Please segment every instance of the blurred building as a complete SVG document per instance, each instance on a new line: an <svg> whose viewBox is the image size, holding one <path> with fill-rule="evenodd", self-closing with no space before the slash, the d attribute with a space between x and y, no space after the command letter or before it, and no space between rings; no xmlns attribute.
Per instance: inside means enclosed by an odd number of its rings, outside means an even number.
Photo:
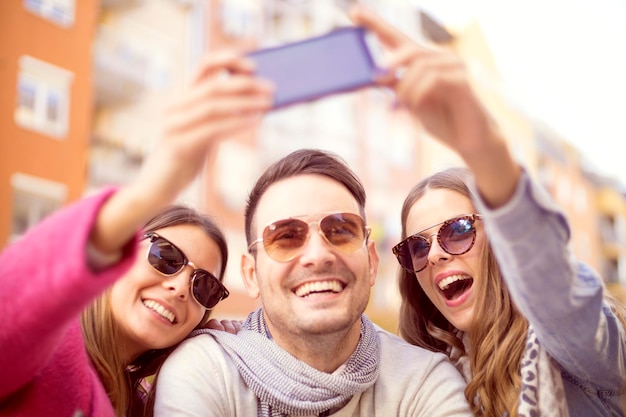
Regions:
<svg viewBox="0 0 626 417"><path fill-rule="evenodd" d="M465 61L474 77L474 86L503 131L504 136L508 139L517 159L521 161L532 176L542 183L565 212L571 227L571 245L576 257L589 265L601 274L612 293L622 301L626 301L626 273L625 262L626 244L625 213L626 195L622 186L612 179L600 177L580 152L563 137L543 122L534 119L524 112L502 82L481 30L477 24L472 23L454 32L453 48ZM429 156L440 159L440 152Z"/></svg>
<svg viewBox="0 0 626 417"><path fill-rule="evenodd" d="M598 179L593 173L588 173L591 178L596 181L596 196L595 200L598 216L595 220L599 233L597 242L592 242L591 246L597 244L600 249L600 270L607 283L608 287L617 298L626 303L626 195L622 187L605 178ZM581 252L589 249L580 247Z"/></svg>
<svg viewBox="0 0 626 417"><path fill-rule="evenodd" d="M96 188L108 184L124 184L135 175L145 155L158 141L160 123L155 123L166 110L167 101L184 87L194 66L192 45L199 36L195 36L191 2L178 1L130 0L102 0L98 16L96 35L93 41L94 94L92 144L90 150L89 187Z"/></svg>
<svg viewBox="0 0 626 417"><path fill-rule="evenodd" d="M79 5L73 0L15 0L0 2L0 37L2 41L0 52L0 125L0 231L0 248L62 205L81 196L86 186L87 155L92 124L92 73L91 50L98 8L97 0L82 0Z"/></svg>
<svg viewBox="0 0 626 417"><path fill-rule="evenodd" d="M479 26L475 24L470 24L455 35L454 49L463 57L474 76L476 89L501 127L513 150L517 159L523 163L533 177L542 183L565 212L571 227L571 245L576 257L589 265L601 274L611 291L622 301L626 301L626 281L625 254L626 249L625 208L626 200L622 185L613 180L596 175L592 166L566 139L544 122L534 119L528 115L516 104L515 99L501 83L499 75Z"/></svg>
<svg viewBox="0 0 626 417"><path fill-rule="evenodd" d="M544 124L535 123L535 138L538 157L537 164L537 174L539 179L565 211L571 224L572 236L571 242L573 251L580 260L588 264L601 274L609 288L620 300L626 301L626 195L623 190L623 186L612 179L598 175L591 165L579 151L573 147L563 138Z"/></svg>
<svg viewBox="0 0 626 417"><path fill-rule="evenodd" d="M204 54L229 45L245 50L303 39L349 23L343 11L352 0L88 0L26 1L0 2L1 33L11 41L1 52L0 85L6 93L0 100L0 202L0 246L60 206L104 185L125 183L135 175L146 153L158 142L160 116L167 111L167 103L185 88ZM232 295L216 309L215 316L241 319L257 304L244 293L239 271L239 254L246 250L243 228L243 210L248 191L265 166L299 147L318 147L339 153L362 179L368 192L367 214L381 258L378 280L367 312L375 321L394 332L399 304L396 279L398 266L390 251L400 236L400 209L405 196L414 183L435 171L461 163L458 157L430 138L402 111L393 107L391 96L374 89L366 89L273 112L267 116L260 130L247 132L222 143L208 158L206 172L180 197L182 202L197 206L214 215L228 237L231 254L226 280ZM415 39L426 40L454 50L463 57L474 76L475 87L498 122L517 156L565 208L572 223L573 247L578 256L603 274L617 295L626 284L626 200L616 185L594 176L575 149L546 126L528 117L506 92L479 26L472 24L452 31L404 0L371 0L364 2Z"/></svg>

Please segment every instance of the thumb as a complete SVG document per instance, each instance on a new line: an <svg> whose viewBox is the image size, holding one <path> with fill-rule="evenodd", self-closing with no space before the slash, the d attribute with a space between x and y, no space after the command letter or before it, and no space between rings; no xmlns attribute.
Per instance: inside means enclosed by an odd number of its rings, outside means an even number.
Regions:
<svg viewBox="0 0 626 417"><path fill-rule="evenodd" d="M387 47L392 48L396 48L410 40L406 35L384 20L372 11L360 5L355 5L350 9L349 14L352 21L358 26L362 26L376 34L382 44Z"/></svg>

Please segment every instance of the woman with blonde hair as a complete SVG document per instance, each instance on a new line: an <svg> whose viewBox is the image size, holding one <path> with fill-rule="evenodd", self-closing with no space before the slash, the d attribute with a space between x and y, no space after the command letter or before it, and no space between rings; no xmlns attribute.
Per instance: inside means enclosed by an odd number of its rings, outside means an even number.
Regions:
<svg viewBox="0 0 626 417"><path fill-rule="evenodd" d="M118 415L143 416L146 410L150 410L153 403L153 391L147 379L157 373L166 358L183 338L194 329L205 325L209 319L213 307L230 294L222 284L228 256L227 242L223 234L211 218L190 207L179 205L172 205L149 221L144 228L140 245L148 256L139 257L130 271L81 313L81 328L88 354ZM186 261L188 253L195 262L207 257L203 252L209 255L209 264L217 262L217 266L210 269L194 269L190 276L184 273L180 274L191 261ZM180 306L187 307L186 313L191 319L184 323ZM189 284L175 282L179 274L183 280L190 279ZM127 297L136 293L142 295L139 299ZM178 306L171 298L178 294ZM164 237L173 235L175 243Z"/></svg>
<svg viewBox="0 0 626 417"><path fill-rule="evenodd" d="M601 280L591 269L573 259L568 246L571 231L564 215L548 195L515 160L501 132L473 91L468 73L460 59L451 52L417 44L367 10L356 8L351 15L354 22L374 31L388 52L387 73L378 82L395 92L397 102L409 112L429 135L455 151L463 160L468 169L450 169L424 179L409 193L402 210L402 240L392 249L404 271L399 278L401 295L400 334L411 343L448 354L467 380L466 396L476 416L567 416L578 417L623 416L621 397L626 371L624 307L608 296Z"/></svg>
<svg viewBox="0 0 626 417"><path fill-rule="evenodd" d="M563 240L557 243L547 238L554 229L546 219L538 225L540 236L520 218L533 215L528 208L505 214L525 239L514 239L512 232L503 242L503 234L512 231L490 231L489 209L484 211L467 185L472 183L471 172L462 168L451 168L432 175L418 183L405 199L401 215L403 240L393 249L402 267L399 283L402 300L399 330L403 338L413 344L448 354L468 381L466 396L474 401L474 411L477 416L530 415L539 409L540 415L573 416L618 415L620 388L623 384L624 330L624 307L605 291L601 279L588 267L568 257L564 246L568 233L565 220L556 207L550 206L547 197L543 210L549 207L559 219ZM437 204L446 203L433 221L425 212L433 209L432 200L444 197ZM523 281L525 285L508 286L503 271L512 279ZM534 256L538 250L545 258L542 265L541 256ZM527 236L534 236L539 240L534 242ZM508 240L517 240L512 246ZM494 244L500 251L491 249Z"/></svg>
<svg viewBox="0 0 626 417"><path fill-rule="evenodd" d="M203 62L188 91L165 113L163 136L155 149L146 159L137 177L124 187L107 189L65 207L29 231L0 254L0 311L3 321L0 331L0 415L118 417L151 414L151 407L145 405L144 377L153 373L169 351L207 318L211 309L229 294L222 282L227 256L225 239L212 220L187 208L170 206L182 190L200 173L208 153L223 139L258 125L260 115L271 107L272 87L251 76L254 64L236 54L216 54Z"/></svg>

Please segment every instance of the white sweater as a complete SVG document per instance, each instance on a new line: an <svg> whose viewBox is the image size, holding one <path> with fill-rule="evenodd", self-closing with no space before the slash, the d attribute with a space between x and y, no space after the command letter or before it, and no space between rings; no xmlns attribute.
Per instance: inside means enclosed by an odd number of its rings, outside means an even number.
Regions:
<svg viewBox="0 0 626 417"><path fill-rule="evenodd" d="M377 416L382 417L417 416L430 417L472 416L464 395L465 384L461 376L445 355L431 352L411 345L396 336L377 327L381 340L381 358L379 378L373 386L359 395L354 396L344 407L331 415L335 417ZM167 359L158 377L155 410L155 417L197 416L252 417L257 416L257 398L240 376L237 368L228 355L212 336L204 334L187 340Z"/></svg>

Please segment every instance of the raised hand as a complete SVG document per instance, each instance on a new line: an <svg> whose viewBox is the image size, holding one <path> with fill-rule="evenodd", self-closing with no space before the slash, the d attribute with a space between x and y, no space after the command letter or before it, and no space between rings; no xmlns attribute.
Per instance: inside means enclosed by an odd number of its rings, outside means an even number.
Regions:
<svg viewBox="0 0 626 417"><path fill-rule="evenodd" d="M267 83L252 76L253 62L235 52L213 53L203 61L196 76L184 93L179 96L156 121L163 126L163 134L155 148L147 157L137 178L112 196L100 212L91 235L91 243L103 253L113 253L119 251L135 232L149 219L174 200L177 196L199 173L206 159L209 149L219 141L240 131L254 127L260 120L260 116L271 107L273 88Z"/></svg>
<svg viewBox="0 0 626 417"><path fill-rule="evenodd" d="M220 320L215 318L210 320L202 327L209 329L224 331L232 334L236 334L240 331L242 327L243 321L237 320L232 320L224 319Z"/></svg>
<svg viewBox="0 0 626 417"><path fill-rule="evenodd" d="M170 105L164 115L164 136L159 146L168 156L173 169L179 170L176 178L182 182L192 180L203 165L208 148L218 140L238 132L255 126L260 120L259 116L271 106L272 87L266 82L252 77L253 62L233 52L214 53L204 60L196 76L185 93Z"/></svg>
<svg viewBox="0 0 626 417"><path fill-rule="evenodd" d="M387 74L379 79L379 84L394 91L398 102L408 110L429 134L458 153L473 172L479 189L488 205L500 206L512 195L519 176L519 166L515 163L507 145L497 125L472 88L470 75L461 59L451 51L428 45L420 45L372 12L361 7L354 7L351 11L351 17L355 24L363 26L376 34L388 53L386 65Z"/></svg>

